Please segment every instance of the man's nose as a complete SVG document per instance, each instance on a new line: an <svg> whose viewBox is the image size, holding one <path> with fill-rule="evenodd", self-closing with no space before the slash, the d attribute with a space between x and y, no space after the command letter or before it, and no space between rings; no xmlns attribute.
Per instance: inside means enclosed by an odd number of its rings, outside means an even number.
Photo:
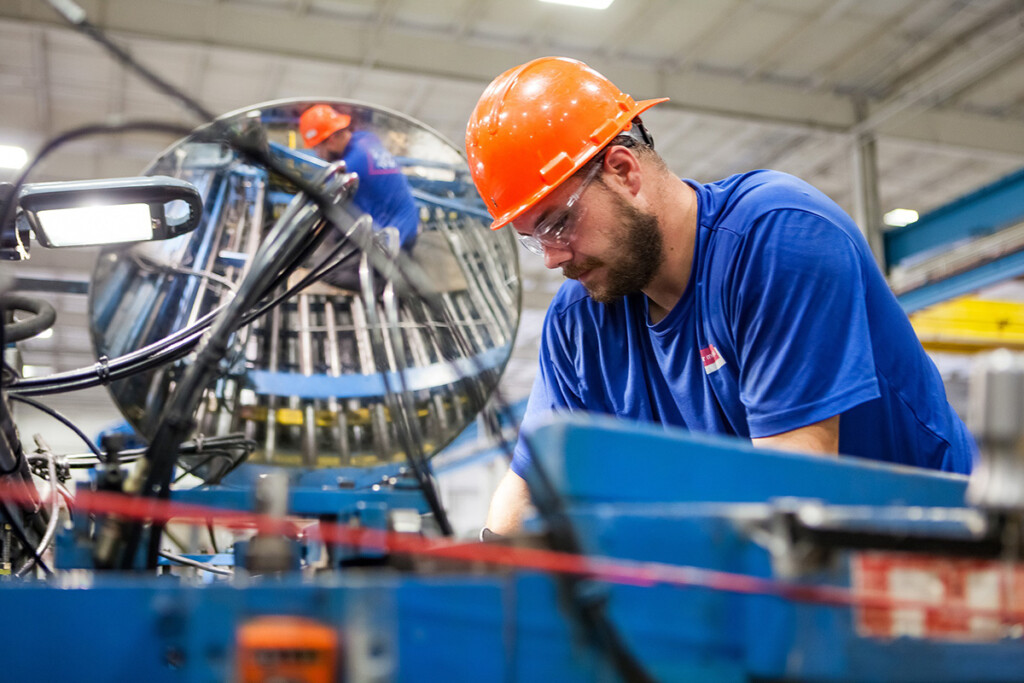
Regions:
<svg viewBox="0 0 1024 683"><path fill-rule="evenodd" d="M552 269L560 268L562 265L571 260L572 256L572 251L568 244L555 243L543 245L544 254L543 255L545 268Z"/></svg>

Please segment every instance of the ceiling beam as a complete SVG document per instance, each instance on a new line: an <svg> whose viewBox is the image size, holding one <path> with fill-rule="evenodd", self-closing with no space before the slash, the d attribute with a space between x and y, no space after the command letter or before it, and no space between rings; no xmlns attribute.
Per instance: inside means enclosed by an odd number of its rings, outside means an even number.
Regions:
<svg viewBox="0 0 1024 683"><path fill-rule="evenodd" d="M1024 35L1012 22L1009 26L999 25L996 34L988 33L985 40L977 50L959 53L958 58L946 60L942 67L925 73L922 77L904 83L904 88L881 105L874 108L865 119L857 124L851 132L855 134L870 130L877 130L887 121L917 107L923 106L929 112L939 111L933 106L950 98L965 87L972 87L987 74L1019 56L1024 47ZM917 113L910 111L910 117Z"/></svg>
<svg viewBox="0 0 1024 683"><path fill-rule="evenodd" d="M403 25L386 2L371 21L342 21L319 15L314 4L306 17L296 16L293 9L282 11L232 3L202 4L180 0L106 0L104 29L114 34L195 45L209 45L248 52L363 67L370 63L374 68L406 74L480 83L481 89L497 74L532 55L519 42L488 40L452 41L448 31ZM667 108L730 118L833 133L849 133L856 124L851 98L839 94L755 80L698 69L658 69L659 64L626 59L610 60L595 52L591 63L617 83L625 83L635 97L671 96ZM880 123L878 134L1024 155L1024 122L977 115L972 116L948 109L934 109L915 115L910 126L901 117ZM1 3L0 17L25 22L27 26L65 26L45 3ZM371 55L365 51L367 30L387 24L389 31L378 33ZM90 16L95 16L99 0L79 0ZM196 39L196 26L205 26L206 40ZM962 126L968 119L980 126L976 131Z"/></svg>

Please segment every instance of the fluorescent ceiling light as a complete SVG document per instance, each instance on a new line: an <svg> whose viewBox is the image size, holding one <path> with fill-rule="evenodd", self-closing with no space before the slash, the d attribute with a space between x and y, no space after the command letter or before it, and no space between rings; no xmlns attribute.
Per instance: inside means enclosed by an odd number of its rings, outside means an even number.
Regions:
<svg viewBox="0 0 1024 683"><path fill-rule="evenodd" d="M142 241L151 240L153 235L152 221L148 204L129 204L108 206L91 206L37 211L38 221L49 242L57 246L73 246Z"/></svg>
<svg viewBox="0 0 1024 683"><path fill-rule="evenodd" d="M0 145L0 168L17 169L24 167L27 162L28 158L26 150L18 146Z"/></svg>
<svg viewBox="0 0 1024 683"><path fill-rule="evenodd" d="M614 0L541 0L541 2L593 9L597 9L602 10L608 8Z"/></svg>
<svg viewBox="0 0 1024 683"><path fill-rule="evenodd" d="M919 217L918 212L910 209L897 208L884 214L883 221L886 225L896 227L901 227L917 221Z"/></svg>

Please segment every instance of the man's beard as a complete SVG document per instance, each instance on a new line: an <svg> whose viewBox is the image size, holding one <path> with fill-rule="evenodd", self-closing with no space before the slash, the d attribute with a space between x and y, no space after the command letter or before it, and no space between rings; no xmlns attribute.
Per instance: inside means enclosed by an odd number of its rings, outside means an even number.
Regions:
<svg viewBox="0 0 1024 683"><path fill-rule="evenodd" d="M333 163L338 161L344 158L344 154L327 149L325 149L322 154L321 158L329 163Z"/></svg>
<svg viewBox="0 0 1024 683"><path fill-rule="evenodd" d="M642 212L619 197L615 197L619 226L615 240L622 248L622 255L617 257L614 263L608 264L596 257L588 257L578 264L571 264L563 268L563 275L572 280L595 267L607 266L604 281L584 285L592 299L599 303L608 304L630 294L639 292L650 283L664 259L663 242L658 220L655 215Z"/></svg>

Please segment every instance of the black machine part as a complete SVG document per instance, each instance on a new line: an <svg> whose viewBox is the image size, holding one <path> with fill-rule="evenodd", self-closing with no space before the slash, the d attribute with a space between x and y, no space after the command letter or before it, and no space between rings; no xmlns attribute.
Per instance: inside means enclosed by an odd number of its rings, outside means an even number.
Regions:
<svg viewBox="0 0 1024 683"><path fill-rule="evenodd" d="M31 317L18 321L4 319L5 329L5 339L7 343L15 343L29 339L52 327L56 319L56 313L54 307L45 300L18 293L5 293L0 295L0 315L6 316L16 311L32 313Z"/></svg>
<svg viewBox="0 0 1024 683"><path fill-rule="evenodd" d="M29 242L30 238L28 225L15 219L15 213L13 209L8 212L8 206L15 192L15 186L10 183L0 183L0 226L0 260L12 260L17 261L29 259Z"/></svg>

